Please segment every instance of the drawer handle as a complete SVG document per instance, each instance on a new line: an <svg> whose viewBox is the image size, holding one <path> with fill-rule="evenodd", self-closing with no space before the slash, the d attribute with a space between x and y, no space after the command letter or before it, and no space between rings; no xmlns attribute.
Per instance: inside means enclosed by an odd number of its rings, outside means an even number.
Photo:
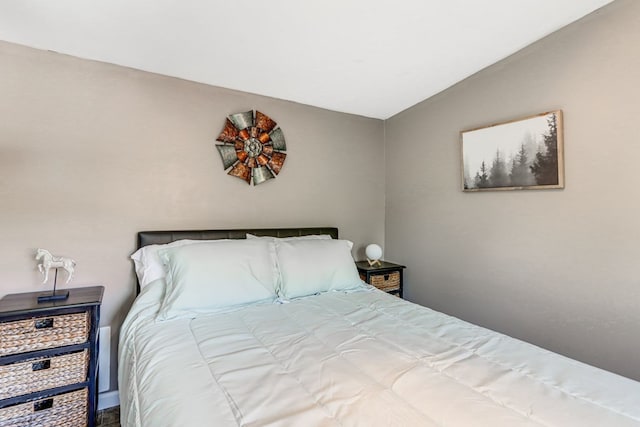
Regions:
<svg viewBox="0 0 640 427"><path fill-rule="evenodd" d="M387 275L384 275L384 280L387 281L389 280L389 274L385 274Z"/></svg>
<svg viewBox="0 0 640 427"><path fill-rule="evenodd" d="M33 408L34 412L49 409L53 406L53 397L48 399L36 402L34 404Z"/></svg>
<svg viewBox="0 0 640 427"><path fill-rule="evenodd" d="M32 364L32 371L37 371L49 369L51 366L51 362L50 358L45 360L39 361Z"/></svg>
<svg viewBox="0 0 640 427"><path fill-rule="evenodd" d="M40 319L35 321L35 329L41 329L52 328L54 323L54 319L52 318L48 318L46 319Z"/></svg>

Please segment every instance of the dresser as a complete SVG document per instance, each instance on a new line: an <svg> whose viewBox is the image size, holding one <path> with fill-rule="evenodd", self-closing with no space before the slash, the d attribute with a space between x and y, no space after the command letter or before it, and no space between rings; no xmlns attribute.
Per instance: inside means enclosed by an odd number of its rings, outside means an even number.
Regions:
<svg viewBox="0 0 640 427"><path fill-rule="evenodd" d="M38 303L37 298L42 292L11 294L0 299L0 427L35 426L95 427L97 402L97 391L98 331L100 316L100 309L104 288L100 286L69 289L69 297L65 300Z"/></svg>

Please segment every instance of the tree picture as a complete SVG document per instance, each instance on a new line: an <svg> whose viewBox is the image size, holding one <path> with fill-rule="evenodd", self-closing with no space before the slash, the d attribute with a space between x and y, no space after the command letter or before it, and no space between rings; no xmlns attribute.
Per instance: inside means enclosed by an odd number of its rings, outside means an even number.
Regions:
<svg viewBox="0 0 640 427"><path fill-rule="evenodd" d="M563 161L562 110L557 110L522 119L462 132L463 191L564 188Z"/></svg>

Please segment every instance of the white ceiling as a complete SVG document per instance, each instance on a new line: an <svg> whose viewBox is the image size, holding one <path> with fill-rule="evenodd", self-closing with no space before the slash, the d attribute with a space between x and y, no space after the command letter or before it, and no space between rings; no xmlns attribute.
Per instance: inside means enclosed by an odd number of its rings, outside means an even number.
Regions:
<svg viewBox="0 0 640 427"><path fill-rule="evenodd" d="M16 43L195 81L369 117L385 119L437 93L470 75L606 4L609 0L303 0L0 0L0 39Z"/></svg>

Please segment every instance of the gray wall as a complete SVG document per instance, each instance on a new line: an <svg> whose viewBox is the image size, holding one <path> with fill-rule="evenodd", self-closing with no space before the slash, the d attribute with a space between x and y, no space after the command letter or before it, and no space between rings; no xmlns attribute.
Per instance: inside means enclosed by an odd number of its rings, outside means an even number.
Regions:
<svg viewBox="0 0 640 427"><path fill-rule="evenodd" d="M640 114L640 1L619 0L439 94L386 121L386 257L407 264L406 298L592 364L640 380L640 197L640 133L638 125ZM562 190L462 193L461 189L460 131L555 109L564 110L566 188Z"/></svg>
<svg viewBox="0 0 640 427"><path fill-rule="evenodd" d="M357 253L368 243L384 240L384 195L383 122L219 88L0 42L0 294L51 289L43 286L34 260L35 248L42 247L77 260L77 274L71 285L102 284L106 286L101 325L112 325L114 337L134 295L135 284L129 255L134 251L137 230L251 227L339 226L341 236L354 241ZM254 188L240 180L226 175L214 144L228 114L257 108L280 123L288 143L288 158L278 178Z"/></svg>

